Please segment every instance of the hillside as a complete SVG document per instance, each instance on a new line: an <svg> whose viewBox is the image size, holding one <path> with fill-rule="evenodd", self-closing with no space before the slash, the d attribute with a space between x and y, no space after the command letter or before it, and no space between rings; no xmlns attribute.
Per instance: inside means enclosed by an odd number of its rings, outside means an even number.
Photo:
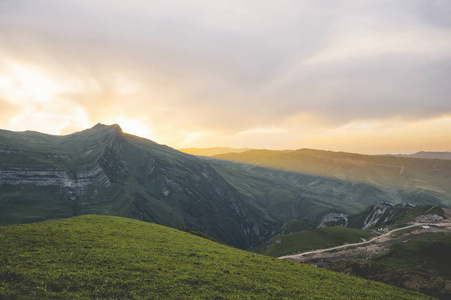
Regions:
<svg viewBox="0 0 451 300"><path fill-rule="evenodd" d="M415 207L395 207L379 205L369 207L360 213L348 216L343 215L328 222L323 222L321 227L314 229L306 227L311 224L291 224L288 222L282 229L290 229L298 227L298 230L287 230L287 232L282 231L260 246L258 252L269 256L278 257L307 252L311 250L331 248L337 246L356 243L381 235L391 230L402 228L418 223L449 223L451 226L451 222L446 216L449 210L426 205Z"/></svg>
<svg viewBox="0 0 451 300"><path fill-rule="evenodd" d="M299 253L311 250L327 248L340 245L347 243L354 243L359 242L361 238L367 239L375 235L367 231L336 226L337 227L322 228L311 230L307 230L274 237L262 252L262 254L274 257L277 257L293 253Z"/></svg>
<svg viewBox="0 0 451 300"><path fill-rule="evenodd" d="M276 222L270 217L264 216L249 205L245 197L219 175L207 162L154 142L124 133L118 125L107 126L99 124L91 129L65 136L54 136L33 132L20 132L0 131L0 225L23 223L93 213L129 217L173 227L184 226L192 227L231 245L246 248L260 240L261 236L270 231Z"/></svg>
<svg viewBox="0 0 451 300"><path fill-rule="evenodd" d="M418 193L418 186L427 186L421 183L416 187L398 188L361 180L350 179L345 176L328 176L267 168L204 157L193 156L139 137L124 133L118 125L107 126L99 124L90 129L64 136L53 136L35 132L15 132L0 130L0 225L27 223L86 214L96 214L122 216L155 223L171 227L189 227L203 232L225 243L244 249L257 246L284 228L286 224L308 224L308 228L314 228L334 216L357 214L370 206L386 201L397 203L402 201L416 203L445 203L450 195L439 192L449 188L447 177L438 183L435 194L425 190ZM280 151L276 155L287 155L291 153ZM326 158L324 165L331 164Z"/></svg>
<svg viewBox="0 0 451 300"><path fill-rule="evenodd" d="M187 233L154 224L116 217L88 215L69 219L49 221L31 224L0 227L0 299L67 299L71 298L162 299L174 298L213 299L311 299L346 299L357 298L380 299L427 299L426 296L382 284L321 269L266 257L231 248Z"/></svg>
<svg viewBox="0 0 451 300"><path fill-rule="evenodd" d="M214 158L246 164L288 171L325 178L339 179L352 184L357 182L369 184L374 189L381 189L393 194L386 200L396 203L403 202L417 204L428 204L438 206L451 206L451 160L409 158L390 156L367 155L306 149L300 149L292 152L261 150L253 150L240 153L231 153L214 156Z"/></svg>
<svg viewBox="0 0 451 300"><path fill-rule="evenodd" d="M443 233L432 233L428 235L417 237L409 241L395 244L386 251L382 252L378 255L369 259L347 259L330 265L330 269L341 272L369 279L387 283L396 286L418 291L443 299L450 299L451 293L451 261L448 256L451 251L451 235Z"/></svg>
<svg viewBox="0 0 451 300"><path fill-rule="evenodd" d="M66 136L53 136L35 132L15 132L0 130L0 225L26 223L85 214L98 214L122 216L156 223L175 228L187 226L203 232L223 242L244 249L257 245L271 236L287 222L306 221L315 226L319 224L324 216L332 212L355 214L374 204L386 201L397 201L398 194L393 189L375 186L365 183L258 167L207 158L192 156L148 140L124 133L118 125L107 126L99 124L92 128Z"/></svg>
<svg viewBox="0 0 451 300"><path fill-rule="evenodd" d="M448 254L451 246L451 210L428 206L422 206L413 208L403 207L378 206L370 208L355 216L349 216L346 224L350 226L358 224L359 228L374 228L369 231L359 230L341 227L334 227L304 231L278 236L271 240L264 253L271 256L289 254L279 258L289 259L357 276L382 282L444 299L449 299L451 292L451 278L449 270L451 262Z"/></svg>

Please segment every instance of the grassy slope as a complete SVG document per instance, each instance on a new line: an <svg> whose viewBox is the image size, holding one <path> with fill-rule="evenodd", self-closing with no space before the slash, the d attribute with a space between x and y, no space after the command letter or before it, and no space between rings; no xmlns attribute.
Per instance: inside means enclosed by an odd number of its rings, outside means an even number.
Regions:
<svg viewBox="0 0 451 300"><path fill-rule="evenodd" d="M394 195L401 198L395 202L405 201L420 204L426 204L451 206L450 189L451 160L406 158L402 157L367 155L306 149L300 149L292 152L263 150L252 150L241 153L231 153L214 156L215 158L242 163L279 169L326 177L343 179L353 182L364 182L379 186L397 188L399 195Z"/></svg>
<svg viewBox="0 0 451 300"><path fill-rule="evenodd" d="M440 233L436 233L427 236L419 237L405 243L396 244L391 247L391 252L385 256L377 259L377 262L391 266L404 268L414 270L420 269L421 271L447 277L451 279L451 259L449 259L449 255L451 252L451 235Z"/></svg>
<svg viewBox="0 0 451 300"><path fill-rule="evenodd" d="M442 299L450 299L451 295L451 260L449 255L451 252L451 234L436 233L418 237L406 242L393 245L388 253L371 261L360 260L346 261L335 264L331 269L365 278L376 280L398 286L426 293Z"/></svg>
<svg viewBox="0 0 451 300"><path fill-rule="evenodd" d="M32 224L0 227L0 299L66 299L70 298L149 299L174 298L225 299L282 299L286 298L349 299L353 298L390 299L424 299L425 296L377 283L324 270L258 255L235 249L183 232L157 225L124 218L91 215Z"/></svg>
<svg viewBox="0 0 451 300"><path fill-rule="evenodd" d="M374 235L364 230L352 229L338 226L334 227L302 231L276 237L274 242L272 242L268 250L264 252L265 255L277 257L292 253L299 253L317 249L327 248L349 243L359 242L360 238L368 239ZM280 244L276 243L278 240Z"/></svg>
<svg viewBox="0 0 451 300"><path fill-rule="evenodd" d="M105 126L100 124L90 129L65 136L55 136L32 132L15 132L0 130L0 171L13 169L38 171L47 170L56 170L59 175L49 175L44 178L49 182L56 177L65 175L74 181L79 175L97 168L107 175L111 185L105 186L94 183L82 188L54 184L48 185L25 184L16 179L17 184L3 184L0 177L0 225L26 223L85 214L102 214L129 217L161 224L175 228L182 226L194 227L226 243L243 248L260 242L260 238L253 228L258 228L258 233L263 236L270 232L276 221L268 214L254 213L255 209L246 203L245 197L239 193L205 162L193 156L182 153L169 147L157 144L149 140L123 133L118 125ZM27 179L29 175L22 173L18 178Z"/></svg>
<svg viewBox="0 0 451 300"><path fill-rule="evenodd" d="M320 216L329 212L345 212L349 214L355 214L363 210L370 205L385 201L391 196L383 190L375 189L370 185L362 183L350 183L338 179L321 177L260 167L225 161L205 158L205 160L231 184L239 191L254 200L253 204L283 220L296 219L314 221Z"/></svg>

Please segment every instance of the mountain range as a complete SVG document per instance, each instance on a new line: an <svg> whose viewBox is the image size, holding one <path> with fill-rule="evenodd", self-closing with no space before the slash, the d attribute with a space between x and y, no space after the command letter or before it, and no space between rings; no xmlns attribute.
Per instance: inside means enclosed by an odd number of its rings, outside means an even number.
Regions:
<svg viewBox="0 0 451 300"><path fill-rule="evenodd" d="M421 151L413 154L403 155L401 154L395 156L402 157L420 158L437 159L442 159L451 160L451 152L435 152Z"/></svg>
<svg viewBox="0 0 451 300"><path fill-rule="evenodd" d="M252 150L267 150L265 149L239 148L223 147L198 148L191 147L193 148L182 148L177 150L185 153L200 156L209 156L209 157L223 154L234 153L240 153ZM415 153L409 154L385 154L385 156L407 157L414 158L444 159L451 160L451 152L442 152L424 151L420 151ZM286 153L295 151L297 150L280 150Z"/></svg>
<svg viewBox="0 0 451 300"><path fill-rule="evenodd" d="M307 149L300 149L293 151L252 150L240 153L232 153L217 155L214 158L252 165L317 176L321 178L338 179L349 184L366 183L373 189L379 189L391 194L386 201L407 202L417 204L427 204L450 207L451 203L451 161L440 159L425 159L405 157L374 155L368 155Z"/></svg>
<svg viewBox="0 0 451 300"><path fill-rule="evenodd" d="M90 129L64 136L54 136L31 131L15 132L0 130L0 225L25 223L88 214L99 214L127 217L173 227L189 227L203 232L225 243L245 249L256 246L289 224L300 223L315 227L334 214L357 214L372 205L386 201L397 203L406 202L447 206L451 204L450 182L451 162L444 160L419 159L379 156L369 156L313 150L281 151L253 150L216 156L212 158L193 156L139 137L124 133L118 125L108 126L99 124Z"/></svg>

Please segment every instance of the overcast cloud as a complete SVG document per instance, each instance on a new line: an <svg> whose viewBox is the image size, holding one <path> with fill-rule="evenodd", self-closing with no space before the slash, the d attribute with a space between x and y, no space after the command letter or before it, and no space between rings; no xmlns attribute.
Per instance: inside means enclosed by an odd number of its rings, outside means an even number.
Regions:
<svg viewBox="0 0 451 300"><path fill-rule="evenodd" d="M371 132L398 132L400 122L420 123L438 119L451 124L451 1L444 0L314 1L285 0L271 1L150 1L2 0L0 5L0 124L2 128L17 130L31 129L62 134L83 129L98 122L120 122L124 129L176 147L199 146L222 146L279 148L333 146L312 141L320 136L327 140L336 135L336 128L350 129L350 124L371 127ZM440 136L443 141L435 150L444 150L451 145L451 137L443 131ZM426 146L412 144L409 149L398 147L386 151L428 150ZM362 150L354 151L381 152L383 148ZM353 150L342 145L333 150ZM411 138L416 139L417 132L411 131Z"/></svg>

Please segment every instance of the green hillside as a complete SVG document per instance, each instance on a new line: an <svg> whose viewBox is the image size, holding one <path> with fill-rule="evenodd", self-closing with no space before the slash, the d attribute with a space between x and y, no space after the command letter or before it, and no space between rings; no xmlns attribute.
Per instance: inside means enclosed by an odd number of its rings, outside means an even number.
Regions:
<svg viewBox="0 0 451 300"><path fill-rule="evenodd" d="M0 130L0 225L34 222L43 220L87 214L100 214L122 216L156 223L176 228L188 226L204 232L223 242L242 248L246 248L256 243L279 222L268 214L259 213L249 202L246 196L240 193L217 173L207 162L152 141L123 133L118 125L107 126L99 124L91 129L65 136L54 136L33 132L13 132Z"/></svg>
<svg viewBox="0 0 451 300"><path fill-rule="evenodd" d="M315 227L319 225L325 217L336 213L350 215L359 213L369 206L383 202L446 203L451 192L445 196L442 192L451 185L445 171L432 194L430 182L412 181L404 189L340 175L309 174L250 165L203 157L192 156L146 139L124 133L118 125L107 126L99 124L90 129L64 136L55 136L34 132L15 132L0 130L0 225L27 223L87 214L113 215L137 219L175 228L180 227L189 227L207 234L222 242L244 249L249 249L259 245L277 232L281 232L287 223ZM341 159L338 165L331 162L330 158L319 157L309 162L293 160L306 155L295 151L263 151L237 153L262 159L268 164L276 164L280 162L279 156L291 155L286 162L294 166L313 166L321 163L325 170L351 170L356 177L369 173L364 170L346 167ZM391 157L397 160L421 161L415 174L420 174L426 160L420 160ZM439 170L448 167L437 162L433 167ZM387 168L378 168L381 176L389 173ZM339 154L347 158L351 154ZM424 172L425 179L430 173Z"/></svg>
<svg viewBox="0 0 451 300"><path fill-rule="evenodd" d="M331 269L353 275L383 282L397 286L426 293L442 299L450 299L451 293L451 260L449 256L451 252L451 235L442 233L432 233L427 235L418 237L403 243L399 243L391 246L388 252L370 260L350 260L337 263L331 265Z"/></svg>
<svg viewBox="0 0 451 300"><path fill-rule="evenodd" d="M0 130L0 225L27 223L86 214L98 214L128 217L176 228L186 226L206 233L222 242L245 249L258 245L280 230L285 223L290 221L317 226L325 214L336 212L355 214L374 204L386 201L396 201L397 193L390 189L378 187L366 183L252 166L214 159L195 157L146 139L124 133L118 125L107 126L99 124L92 128L66 136L55 136L34 132L15 132Z"/></svg>
<svg viewBox="0 0 451 300"><path fill-rule="evenodd" d="M124 218L88 215L69 219L55 220L31 224L0 227L0 299L84 299L88 298L129 299L362 299L427 299L426 296L382 284L321 269L250 253L232 248L180 231L157 225Z"/></svg>
<svg viewBox="0 0 451 300"><path fill-rule="evenodd" d="M276 236L264 251L263 254L270 256L277 257L294 253L300 253L312 250L319 249L328 248L341 245L345 243L355 243L360 241L360 237L367 239L375 235L369 232L357 229L352 229L338 226L336 227L322 228L318 229L301 231L285 235Z"/></svg>
<svg viewBox="0 0 451 300"><path fill-rule="evenodd" d="M358 182L370 184L375 189L383 189L392 195L386 200L397 203L402 202L418 204L426 204L451 207L451 160L427 159L387 156L367 155L306 149L300 149L295 151L252 150L240 153L231 153L213 156L218 159L300 173L328 178L336 178L352 184Z"/></svg>

